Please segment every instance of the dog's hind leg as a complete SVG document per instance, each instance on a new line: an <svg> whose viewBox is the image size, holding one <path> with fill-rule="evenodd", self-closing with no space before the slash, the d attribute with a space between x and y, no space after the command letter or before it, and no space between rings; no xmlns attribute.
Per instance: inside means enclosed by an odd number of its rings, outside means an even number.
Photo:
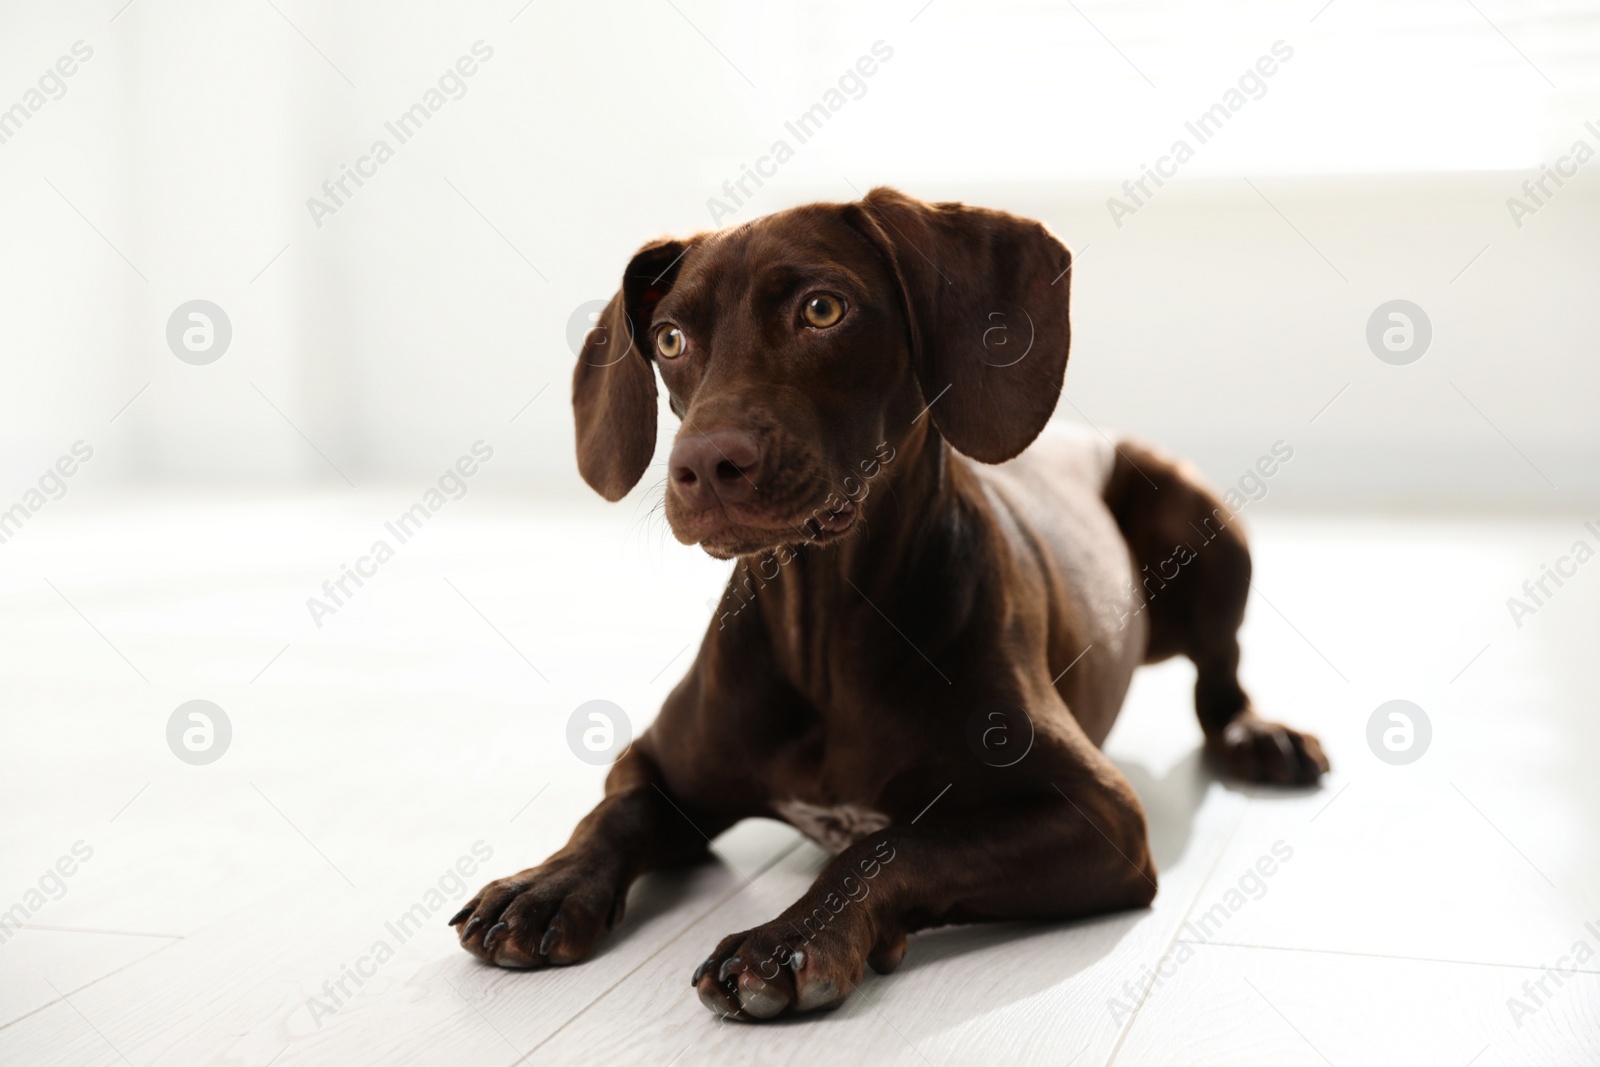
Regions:
<svg viewBox="0 0 1600 1067"><path fill-rule="evenodd" d="M1289 784L1313 784L1329 767L1316 737L1258 717L1237 676L1240 653L1237 635L1250 589L1251 558L1240 522L1188 465L1137 443L1122 441L1104 496L1130 547L1149 619L1149 645L1144 662L1153 663L1181 653L1196 664L1195 706L1208 748L1232 774L1248 780Z"/></svg>

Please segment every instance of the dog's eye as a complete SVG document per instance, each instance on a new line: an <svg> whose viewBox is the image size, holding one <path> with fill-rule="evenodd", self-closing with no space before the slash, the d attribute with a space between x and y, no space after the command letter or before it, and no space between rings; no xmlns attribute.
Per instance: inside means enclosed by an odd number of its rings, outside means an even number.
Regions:
<svg viewBox="0 0 1600 1067"><path fill-rule="evenodd" d="M842 317L845 311L845 305L842 299L831 294L821 293L808 297L803 308L803 317L807 325L819 328L825 328L836 324Z"/></svg>
<svg viewBox="0 0 1600 1067"><path fill-rule="evenodd" d="M681 355L686 347L686 339L681 330L674 326L668 325L662 325L656 332L655 336L657 351L663 358L674 359Z"/></svg>

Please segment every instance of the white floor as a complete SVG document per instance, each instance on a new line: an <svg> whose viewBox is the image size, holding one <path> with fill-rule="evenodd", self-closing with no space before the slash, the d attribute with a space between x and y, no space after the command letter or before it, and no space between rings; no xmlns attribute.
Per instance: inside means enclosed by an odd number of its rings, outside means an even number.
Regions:
<svg viewBox="0 0 1600 1067"><path fill-rule="evenodd" d="M563 738L568 714L585 699L610 698L643 724L691 656L724 568L666 539L659 518L594 505L553 517L478 497L449 505L319 630L304 601L385 533L381 522L410 501L380 500L47 509L0 550L1 907L28 919L0 945L0 1063L25 1065L676 1063L1541 1065L1600 1062L1600 714L1600 562L1589 562L1518 629L1504 603L1586 533L1580 516L1517 520L1256 518L1257 590L1247 623L1245 677L1262 707L1319 733L1336 769L1320 792L1290 795L1218 782L1200 765L1185 664L1143 671L1108 747L1144 798L1163 878L1153 910L1055 926L949 929L917 937L899 974L870 978L841 1011L808 1021L760 1027L718 1023L693 997L688 974L721 936L769 918L799 894L825 856L783 825L746 823L717 841L718 862L636 886L626 921L594 960L573 968L527 974L483 968L458 949L444 920L482 880L526 866L557 846L599 794L603 771L574 759ZM221 705L233 726L230 748L215 764L190 767L167 749L166 722L179 703L200 697ZM1406 767L1379 762L1365 741L1368 715L1394 697L1420 704L1434 729L1427 755ZM416 904L430 921L402 940L391 925ZM1270 877L1251 873L1277 850Z"/></svg>

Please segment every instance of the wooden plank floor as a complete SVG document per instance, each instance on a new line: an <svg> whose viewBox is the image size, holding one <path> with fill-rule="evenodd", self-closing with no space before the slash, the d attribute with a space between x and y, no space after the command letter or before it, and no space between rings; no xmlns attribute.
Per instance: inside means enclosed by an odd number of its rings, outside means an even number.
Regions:
<svg viewBox="0 0 1600 1067"><path fill-rule="evenodd" d="M696 1002L687 976L721 936L772 917L820 870L825 853L777 822L747 822L719 838L714 863L641 881L620 930L583 966L529 974L482 967L457 949L445 920L480 882L532 863L556 847L599 795L604 771L576 760L564 743L566 716L587 699L615 700L641 728L691 658L725 568L665 539L658 519L578 503L552 514L483 497L454 503L319 627L305 606L406 504L397 496L270 503L62 505L7 544L0 580L0 709L7 741L0 762L0 907L27 920L0 943L0 1062L7 1065L676 1063L847 1064L1581 1064L1600 1060L1600 776L1596 776L1600 569L1582 570L1517 628L1504 602L1584 534L1579 517L1508 521L1275 518L1254 522L1258 581L1246 629L1245 679L1264 709L1319 732L1336 769L1322 790L1286 794L1217 781L1200 761L1186 664L1142 671L1108 748L1146 804L1163 886L1151 910L1073 923L938 930L914 938L905 966L820 1019L762 1027L720 1023ZM1381 763L1367 747L1367 717L1396 697L1424 707L1434 731L1427 755L1405 767ZM184 764L166 746L168 716L192 698L221 705L234 731L226 755L206 767ZM421 929L394 925L421 908Z"/></svg>

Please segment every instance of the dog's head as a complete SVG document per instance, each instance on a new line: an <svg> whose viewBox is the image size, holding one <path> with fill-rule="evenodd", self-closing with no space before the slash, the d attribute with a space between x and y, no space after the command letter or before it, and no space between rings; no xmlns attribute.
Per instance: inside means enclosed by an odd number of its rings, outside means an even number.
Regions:
<svg viewBox="0 0 1600 1067"><path fill-rule="evenodd" d="M1069 349L1067 249L1039 223L994 211L918 201L890 189L875 189L862 202L799 207L728 230L648 244L630 260L621 287L586 340L575 371L573 396L580 473L592 488L614 502L634 487L651 461L656 439L656 371L666 385L672 410L683 420L668 461L666 513L676 538L724 559L800 542L827 542L847 535L859 517L864 484L879 473L895 447L926 418L955 449L993 464L1018 455L1044 429L1059 396Z"/></svg>

